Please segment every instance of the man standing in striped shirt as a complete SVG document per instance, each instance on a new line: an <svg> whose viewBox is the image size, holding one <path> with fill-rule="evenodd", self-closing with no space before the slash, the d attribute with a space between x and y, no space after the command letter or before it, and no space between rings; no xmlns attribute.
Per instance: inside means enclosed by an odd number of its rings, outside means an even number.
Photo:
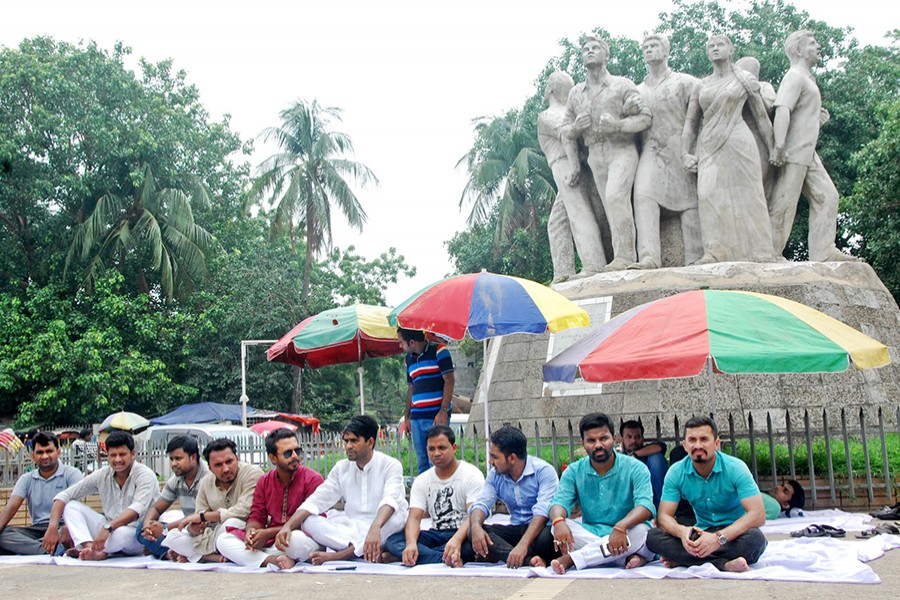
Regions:
<svg viewBox="0 0 900 600"><path fill-rule="evenodd" d="M423 331L398 328L399 345L406 354L406 363L408 387L404 429L411 433L418 462L418 473L422 473L431 467L426 450L427 432L433 425L448 425L451 406L451 400L455 382L453 361L449 351L445 344L427 341Z"/></svg>

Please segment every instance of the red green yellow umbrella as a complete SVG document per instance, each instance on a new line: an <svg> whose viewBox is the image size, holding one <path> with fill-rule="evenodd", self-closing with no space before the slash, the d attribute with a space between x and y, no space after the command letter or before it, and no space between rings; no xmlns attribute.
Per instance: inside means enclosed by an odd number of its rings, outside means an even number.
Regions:
<svg viewBox="0 0 900 600"><path fill-rule="evenodd" d="M283 362L303 368L317 368L330 365L359 362L360 408L364 411L363 372L362 361L368 357L392 356L401 352L395 329L388 324L387 316L391 309L385 307L362 304L326 310L301 322L267 350L267 357L270 362Z"/></svg>
<svg viewBox="0 0 900 600"><path fill-rule="evenodd" d="M678 294L636 307L612 319L546 363L543 368L544 380L572 382L579 373L585 381L604 382L698 376L705 368L718 373L807 373L844 371L852 364L858 369L881 367L891 362L886 346L856 330L808 306L777 296L741 291L697 290Z"/></svg>
<svg viewBox="0 0 900 600"><path fill-rule="evenodd" d="M531 280L484 272L456 276L439 281L424 288L393 310L389 319L403 328L431 331L460 341L467 331L472 338L478 340L515 333L534 333L555 332L572 327L589 326L590 318L584 310L554 290Z"/></svg>

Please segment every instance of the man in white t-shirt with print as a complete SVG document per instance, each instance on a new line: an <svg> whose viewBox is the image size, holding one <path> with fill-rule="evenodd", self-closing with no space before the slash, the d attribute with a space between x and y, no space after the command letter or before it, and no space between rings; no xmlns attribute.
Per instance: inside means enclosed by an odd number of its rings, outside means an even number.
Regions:
<svg viewBox="0 0 900 600"><path fill-rule="evenodd" d="M416 477L411 490L409 515L404 530L389 537L385 544L385 561L400 560L409 567L418 564L436 564L442 562L446 544L461 530L463 540L468 534L467 508L477 499L484 483L484 477L478 468L456 457L457 447L453 430L444 425L435 425L426 432L426 445L428 458L434 466ZM421 530L421 522L426 513L432 518L431 529Z"/></svg>

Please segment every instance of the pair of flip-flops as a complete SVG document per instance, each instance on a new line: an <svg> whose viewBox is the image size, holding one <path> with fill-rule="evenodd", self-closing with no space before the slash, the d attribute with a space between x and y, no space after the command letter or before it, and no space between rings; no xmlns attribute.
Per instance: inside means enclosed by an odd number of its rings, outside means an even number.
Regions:
<svg viewBox="0 0 900 600"><path fill-rule="evenodd" d="M828 525L822 524L813 524L801 530L790 532L791 537L832 537L841 538L846 536L845 530Z"/></svg>
<svg viewBox="0 0 900 600"><path fill-rule="evenodd" d="M896 535L900 534L900 523L883 523L873 528L867 529L855 536L860 539L865 539L873 537L880 534L891 534Z"/></svg>
<svg viewBox="0 0 900 600"><path fill-rule="evenodd" d="M890 506L885 506L878 511L869 514L873 517L885 520L891 520L900 519L900 502Z"/></svg>

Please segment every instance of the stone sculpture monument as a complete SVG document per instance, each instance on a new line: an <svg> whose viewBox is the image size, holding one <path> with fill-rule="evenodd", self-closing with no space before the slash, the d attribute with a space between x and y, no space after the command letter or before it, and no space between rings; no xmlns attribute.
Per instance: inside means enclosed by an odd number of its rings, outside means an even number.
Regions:
<svg viewBox="0 0 900 600"><path fill-rule="evenodd" d="M568 73L557 71L550 75L546 84L545 97L549 104L548 108L539 114L537 122L539 144L548 161L558 190L548 222L548 234L554 271L554 282L564 281L574 275L574 263L573 240L582 264L582 270L578 276L587 276L599 273L607 265L601 242L600 228L589 199L585 195L581 186L571 178L579 163L577 143L561 135L565 120L567 98L575 82Z"/></svg>
<svg viewBox="0 0 900 600"><path fill-rule="evenodd" d="M607 43L593 36L586 36L582 41L582 60L587 72L586 81L575 86L571 91L567 100L566 119L563 135L571 141L582 140L588 150L587 162L603 205L611 233L613 256L605 271L622 270L636 262L634 219L631 200L631 192L638 161L636 134L650 126L650 111L642 105L635 83L625 78L611 75L608 71L609 48ZM582 170L577 163L569 182L574 186Z"/></svg>
<svg viewBox="0 0 900 600"><path fill-rule="evenodd" d="M783 46L792 64L780 84L775 103L774 134L775 145L771 162L781 168L776 177L769 208L775 253L782 254L792 227L801 190L809 201L809 257L811 261L843 261L855 259L840 252L834 245L839 195L815 150L821 124L828 120L829 114L822 109L820 92L810 69L819 62L819 45L810 31L800 30L789 35Z"/></svg>
<svg viewBox="0 0 900 600"><path fill-rule="evenodd" d="M639 262L632 267L642 269L654 269L662 266L660 240L660 208L679 213L684 249L684 265L690 264L702 257L702 243L695 174L682 169L682 133L691 96L700 81L692 76L672 71L668 66L669 42L663 35L650 35L643 41L642 50L649 74L637 87L644 105L649 108L653 118L650 127L641 133L642 145L634 183L634 208Z"/></svg>

